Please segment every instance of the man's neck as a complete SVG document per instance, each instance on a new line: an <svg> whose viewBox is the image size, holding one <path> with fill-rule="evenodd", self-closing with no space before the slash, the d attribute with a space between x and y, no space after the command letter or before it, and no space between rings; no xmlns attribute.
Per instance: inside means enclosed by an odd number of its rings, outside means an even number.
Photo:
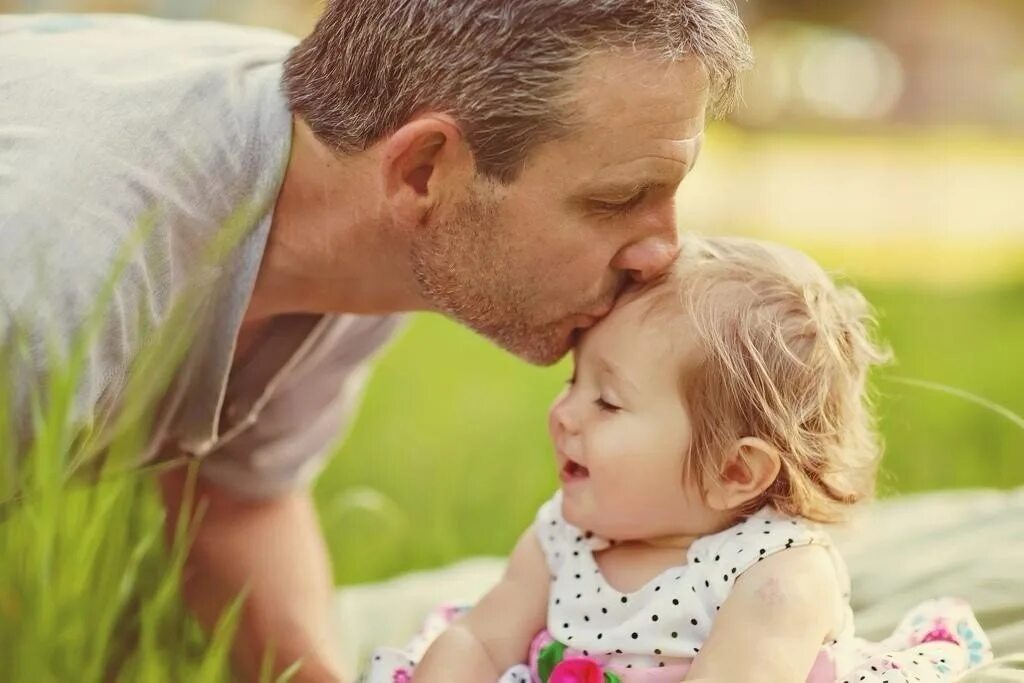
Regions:
<svg viewBox="0 0 1024 683"><path fill-rule="evenodd" d="M340 313L379 314L426 308L411 272L407 238L391 227L378 176L379 162L373 150L350 156L336 156L319 143L301 119L294 119L291 154L277 202L264 256L244 324L249 327L278 315L290 313Z"/></svg>

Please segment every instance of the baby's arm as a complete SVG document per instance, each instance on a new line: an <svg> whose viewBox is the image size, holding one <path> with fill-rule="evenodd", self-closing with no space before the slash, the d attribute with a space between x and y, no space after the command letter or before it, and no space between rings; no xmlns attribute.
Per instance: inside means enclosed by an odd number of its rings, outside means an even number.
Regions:
<svg viewBox="0 0 1024 683"><path fill-rule="evenodd" d="M709 637L694 661L686 680L692 683L804 683L823 643L836 626L840 608L840 592L834 569L826 550L818 546L806 546L779 552L754 565L740 577L716 617Z"/></svg>
<svg viewBox="0 0 1024 683"><path fill-rule="evenodd" d="M509 667L527 661L531 640L545 627L550 576L544 556L535 532L531 526L519 540L509 561L504 577L468 614L445 631L428 650L414 673L415 683L478 683L496 681Z"/></svg>

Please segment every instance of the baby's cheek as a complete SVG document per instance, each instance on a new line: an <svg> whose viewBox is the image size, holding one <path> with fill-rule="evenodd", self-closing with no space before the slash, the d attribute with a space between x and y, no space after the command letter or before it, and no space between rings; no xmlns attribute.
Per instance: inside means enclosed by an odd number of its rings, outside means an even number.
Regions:
<svg viewBox="0 0 1024 683"><path fill-rule="evenodd" d="M601 494L607 499L614 502L616 507L628 509L641 505L650 495L652 486L656 484L651 472L647 471L642 464L636 465L630 463L623 458L610 467L606 464L598 463L595 469L591 469L591 474L596 480L600 480Z"/></svg>
<svg viewBox="0 0 1024 683"><path fill-rule="evenodd" d="M646 507L668 504L674 504L686 497L679 472L675 468L666 467L666 462L656 458L646 457L641 454L633 454L628 467L623 467L617 480L624 496L628 496L633 501L638 501Z"/></svg>

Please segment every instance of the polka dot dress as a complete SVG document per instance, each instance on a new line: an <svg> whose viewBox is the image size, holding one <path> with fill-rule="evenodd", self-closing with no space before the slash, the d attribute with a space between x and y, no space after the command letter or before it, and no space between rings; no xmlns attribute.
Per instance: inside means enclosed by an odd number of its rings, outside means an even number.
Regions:
<svg viewBox="0 0 1024 683"><path fill-rule="evenodd" d="M724 531L697 539L683 555L678 565L668 568L634 592L621 593L606 582L593 555L613 543L567 523L563 516L560 491L539 512L534 526L551 574L547 627L532 643L530 661L507 671L497 683L546 683L550 681L599 680L594 675L623 683L679 683L712 630L715 616L743 571L779 551L814 544L828 550L843 593L842 612L836 615L837 629L834 641L824 644L807 680L811 682L862 681L888 683L953 681L964 671L991 659L990 647L967 604L954 600L936 600L913 609L890 639L875 644L854 637L852 611L849 606L849 581L845 566L826 533L819 526L785 516L768 506ZM411 680L413 668L429 644L459 612L446 607L433 617L409 649L378 651L362 680L368 683L400 683Z"/></svg>
<svg viewBox="0 0 1024 683"><path fill-rule="evenodd" d="M623 593L608 585L595 562L594 552L608 547L609 542L568 524L561 515L561 493L541 507L535 526L553 577L548 608L548 630L554 639L579 650L608 656L612 667L630 669L668 666L675 660L692 660L708 637L716 614L741 574L753 564L781 550L824 541L824 537L815 528L783 517L768 507L723 532L699 538L680 558L680 564L664 571L635 592Z"/></svg>

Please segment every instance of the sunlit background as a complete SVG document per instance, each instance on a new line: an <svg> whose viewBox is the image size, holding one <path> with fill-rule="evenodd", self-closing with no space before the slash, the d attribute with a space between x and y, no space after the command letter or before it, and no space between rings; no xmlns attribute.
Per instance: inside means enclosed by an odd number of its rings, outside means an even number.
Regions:
<svg viewBox="0 0 1024 683"><path fill-rule="evenodd" d="M745 80L743 105L726 121L712 124L701 160L681 191L679 215L683 230L765 236L802 247L861 286L878 309L883 334L898 360L875 378L887 449L882 495L938 488L1024 484L1024 433L1011 414L1024 414L1024 87L1024 3L1007 0L869 0L834 2L772 0L742 3L758 66ZM381 361L358 423L318 484L317 495L341 582L364 581L477 553L503 554L555 485L545 427L545 410L568 373L567 368L531 369L441 319L421 317ZM308 2L171 0L158 2L0 0L0 11L119 11L183 18L216 19L278 28L299 35L310 28L320 8Z"/></svg>

